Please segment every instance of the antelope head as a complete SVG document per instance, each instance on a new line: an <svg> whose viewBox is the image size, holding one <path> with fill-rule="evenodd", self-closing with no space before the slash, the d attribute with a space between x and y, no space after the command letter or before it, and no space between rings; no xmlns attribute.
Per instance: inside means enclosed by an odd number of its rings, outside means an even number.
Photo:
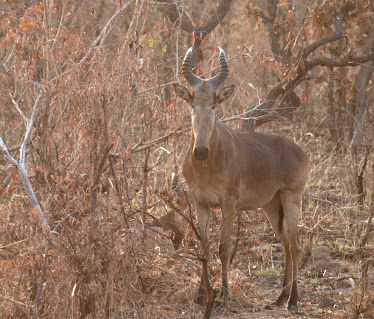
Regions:
<svg viewBox="0 0 374 319"><path fill-rule="evenodd" d="M194 74L191 69L191 60L194 46L190 47L185 56L182 67L182 71L185 78L192 88L191 94L188 89L178 84L174 84L174 90L179 97L187 101L190 107L192 126L192 132L194 140L192 152L196 160L204 161L208 158L210 150L210 141L216 125L216 106L230 97L234 90L234 85L221 89L218 94L218 88L225 80L229 73L226 55L223 49L219 47L220 67L220 72L215 76L209 79L205 80Z"/></svg>

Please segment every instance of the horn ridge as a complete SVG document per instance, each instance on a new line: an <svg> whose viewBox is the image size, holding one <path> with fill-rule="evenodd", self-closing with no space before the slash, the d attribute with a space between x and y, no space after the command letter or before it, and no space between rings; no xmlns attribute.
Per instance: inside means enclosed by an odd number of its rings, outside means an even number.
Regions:
<svg viewBox="0 0 374 319"><path fill-rule="evenodd" d="M193 87L194 87L203 82L203 78L202 80L199 76L196 76L191 70L191 63L194 46L191 46L186 53L186 54L183 61L182 68L182 72L185 78L189 84Z"/></svg>
<svg viewBox="0 0 374 319"><path fill-rule="evenodd" d="M207 81L214 89L218 89L218 88L225 80L229 74L229 70L226 55L224 51L221 47L218 47L220 52L219 51L220 67L220 72L215 76L207 80Z"/></svg>

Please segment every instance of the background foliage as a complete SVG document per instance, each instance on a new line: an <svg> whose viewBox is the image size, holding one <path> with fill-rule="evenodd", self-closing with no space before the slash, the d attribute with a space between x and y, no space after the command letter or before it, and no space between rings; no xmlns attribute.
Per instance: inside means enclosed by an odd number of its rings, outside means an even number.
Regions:
<svg viewBox="0 0 374 319"><path fill-rule="evenodd" d="M303 252L301 286L301 310L310 319L321 316L373 318L373 218L374 198L373 125L374 9L372 1L347 0L241 1L146 1L71 0L41 1L2 1L0 12L0 132L3 150L0 154L0 311L2 318L42 317L47 318L191 318L200 316L205 310L193 303L201 265L196 256L196 243L190 225L184 235L183 245L176 252L168 238L174 237L181 221L176 211L188 213L189 207L185 197L170 188L171 172L178 172L184 189L181 166L189 139L189 112L184 102L177 100L170 85L181 80L180 63L188 47L195 43L194 67L198 74L209 77L217 71L217 45L224 47L229 58L230 74L226 84L236 84L236 95L219 109L219 117L237 130L262 130L289 136L305 150L312 163L304 201L303 218L300 222ZM236 238L236 254L230 275L232 307L225 315L246 314L275 298L276 286L280 287L281 249L261 210L241 215ZM315 246L328 246L339 267L329 273L307 266ZM26 172L35 196L31 196L19 167L10 161L4 149L20 164L24 158ZM212 266L213 283L218 286L219 264L215 259ZM270 313L281 317L285 310L275 308ZM164 227L159 228L158 218L163 216ZM30 139L23 143L29 129Z"/></svg>

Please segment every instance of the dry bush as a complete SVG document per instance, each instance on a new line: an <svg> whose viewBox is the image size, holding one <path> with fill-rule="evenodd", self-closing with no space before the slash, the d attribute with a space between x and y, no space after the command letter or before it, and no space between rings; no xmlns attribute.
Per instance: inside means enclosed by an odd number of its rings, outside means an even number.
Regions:
<svg viewBox="0 0 374 319"><path fill-rule="evenodd" d="M93 2L84 0L49 3L35 1L6 3L0 12L0 102L0 135L16 158L37 93L37 83L43 89L43 95L27 152L28 174L42 208L52 228L62 222L53 237L44 231L30 202L17 169L0 155L0 314L6 318L26 318L34 316L53 318L160 318L201 317L204 310L193 303L201 267L196 256L197 244L190 227L181 248L175 252L169 239L172 233L147 228L147 224L172 210L163 197L169 200L171 171L180 173L189 134L188 109L175 98L168 83L177 80L176 57L181 58L188 35L167 25L167 10L145 1L135 1L117 15L118 6L108 1ZM329 85L322 68L315 71L312 82L306 82L295 91L303 97L301 107L286 118L264 125L261 130L287 135L303 147L311 161L311 171L304 199L303 218L300 225L305 260L313 246L324 245L332 249L334 257L347 263L340 275L345 279L324 284L323 279L307 273L302 279L302 304L306 315L312 318L324 312L317 306L321 296L341 296L333 314L342 316L370 315L373 287L372 232L363 246L361 239L366 230L373 197L372 152L368 155L362 181L364 201L357 187L368 146L373 148L373 109L368 107L362 138L354 157L348 151L352 128L348 111L336 100L334 106L342 147L337 149L326 119ZM231 70L230 81L237 85L237 93L233 100L220 109L220 117L225 118L243 112L263 99L282 75L283 65L276 61L266 40L267 33L260 20L248 20L246 4L235 3L229 23L225 20L204 43L202 71L212 70L217 54L208 48L226 39ZM273 297L280 284L281 249L261 211L242 214L241 229L237 232L238 248L230 275L233 312L247 313ZM214 1L195 7L192 1L185 1L184 6L196 8L190 16L197 25L216 9ZM359 72L356 67L350 76L336 76L336 88L348 92ZM220 273L216 242L213 242L213 286L218 289ZM363 271L360 262L367 261L366 285L360 285ZM242 121L229 121L229 125L238 130L245 130ZM329 28L314 30L310 27L304 36L320 32L328 34ZM105 35L96 42L107 23L115 16ZM344 286L350 277L356 282L356 289ZM373 103L372 87L367 94L367 106ZM213 220L213 235L219 228L219 218ZM348 30L350 35L358 27L355 19ZM361 48L359 38L348 44ZM248 35L249 24L258 30ZM311 282L315 279L320 280L318 288ZM188 209L179 203L171 200L179 208ZM282 14L286 16L286 6L281 6ZM253 43L252 51L244 51Z"/></svg>

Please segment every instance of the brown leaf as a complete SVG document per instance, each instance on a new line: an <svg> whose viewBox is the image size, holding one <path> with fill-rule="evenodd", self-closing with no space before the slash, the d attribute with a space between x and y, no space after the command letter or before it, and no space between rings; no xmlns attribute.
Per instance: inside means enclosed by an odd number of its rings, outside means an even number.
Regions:
<svg viewBox="0 0 374 319"><path fill-rule="evenodd" d="M325 81L326 77L324 75L320 75L322 76L317 77L314 82L315 84L319 84Z"/></svg>
<svg viewBox="0 0 374 319"><path fill-rule="evenodd" d="M307 101L307 96L305 94L301 94L300 98L300 102L303 104L305 104Z"/></svg>
<svg viewBox="0 0 374 319"><path fill-rule="evenodd" d="M10 121L12 126L17 127L21 126L20 125L20 123L18 121L12 120Z"/></svg>

